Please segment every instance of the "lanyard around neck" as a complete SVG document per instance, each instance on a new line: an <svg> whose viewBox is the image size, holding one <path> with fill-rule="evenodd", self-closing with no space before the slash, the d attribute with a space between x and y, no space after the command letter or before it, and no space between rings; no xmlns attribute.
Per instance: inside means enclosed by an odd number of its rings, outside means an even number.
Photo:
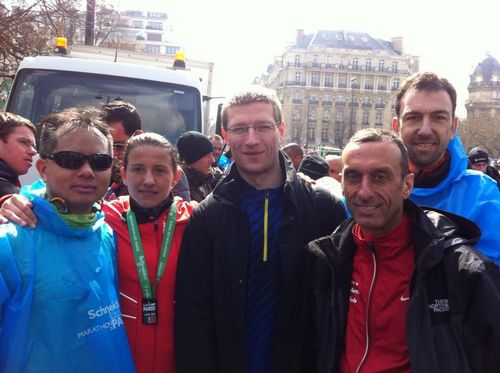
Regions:
<svg viewBox="0 0 500 373"><path fill-rule="evenodd" d="M155 290L165 270L176 221L177 203L174 201L171 206L166 223L157 269L156 277L153 286L151 286L148 273L147 266L141 240L136 218L134 213L131 209L127 212L126 217L132 248L136 265L137 272L144 298L151 299L155 297Z"/></svg>

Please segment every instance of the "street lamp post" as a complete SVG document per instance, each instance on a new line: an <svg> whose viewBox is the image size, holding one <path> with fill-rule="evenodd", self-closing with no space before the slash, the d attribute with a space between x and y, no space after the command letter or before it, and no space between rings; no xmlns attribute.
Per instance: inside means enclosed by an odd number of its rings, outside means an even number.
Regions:
<svg viewBox="0 0 500 373"><path fill-rule="evenodd" d="M350 117L350 121L349 138L352 137L353 133L354 133L353 129L354 125L354 92L355 86L357 82L357 78L356 77L352 77L350 81L351 93L351 106Z"/></svg>

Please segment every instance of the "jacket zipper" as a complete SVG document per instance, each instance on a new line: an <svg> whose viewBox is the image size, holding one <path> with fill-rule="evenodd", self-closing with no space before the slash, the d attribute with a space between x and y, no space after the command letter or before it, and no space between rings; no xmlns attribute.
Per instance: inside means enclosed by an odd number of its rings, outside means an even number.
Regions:
<svg viewBox="0 0 500 373"><path fill-rule="evenodd" d="M358 373L360 372L361 368L365 361L367 357L369 348L369 312L372 292L377 272L377 264L375 255L373 249L373 243L369 243L368 248L372 256L373 262L373 274L369 290L366 310L365 323L365 330L366 340L365 351L363 356L355 372Z"/></svg>

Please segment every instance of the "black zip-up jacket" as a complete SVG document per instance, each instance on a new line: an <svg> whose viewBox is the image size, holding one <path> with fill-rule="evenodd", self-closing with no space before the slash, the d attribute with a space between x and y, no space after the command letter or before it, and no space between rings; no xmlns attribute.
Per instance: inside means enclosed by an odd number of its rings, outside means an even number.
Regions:
<svg viewBox="0 0 500 373"><path fill-rule="evenodd" d="M0 160L0 197L4 196L8 194L12 194L19 193L20 188L19 177L9 165L2 160Z"/></svg>
<svg viewBox="0 0 500 373"><path fill-rule="evenodd" d="M462 217L434 209L421 209L409 201L405 201L405 209L410 212L416 264L410 283L411 298L407 315L407 339L412 372L430 373L439 372L474 372L489 373L500 372L500 274L498 266L473 248L472 244L479 239L479 230L475 224ZM354 222L351 217L339 226L333 235L312 242L307 246L314 258L311 271L315 274L312 280L314 317L316 322L317 364L319 373L331 373L337 371L343 349L354 253L356 249L352 234Z"/></svg>
<svg viewBox="0 0 500 373"><path fill-rule="evenodd" d="M250 231L246 215L241 209L242 182L236 167L232 166L231 170L210 195L195 210L186 228L178 264L176 285L175 338L177 372L222 373L246 373L245 338L245 302ZM313 372L314 357L312 347L312 320L310 310L310 298L305 261L308 255L305 246L311 240L333 232L336 226L345 219L345 212L342 202L325 190L317 189L299 180L291 164L280 153L280 160L285 181L283 187L284 196L282 225L279 231L279 248L281 259L280 287L282 296L278 301L278 321L273 359L273 373Z"/></svg>

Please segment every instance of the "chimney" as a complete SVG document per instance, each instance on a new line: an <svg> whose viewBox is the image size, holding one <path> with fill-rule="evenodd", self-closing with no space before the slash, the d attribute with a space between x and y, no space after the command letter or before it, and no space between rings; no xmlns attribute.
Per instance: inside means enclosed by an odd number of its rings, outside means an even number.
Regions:
<svg viewBox="0 0 500 373"><path fill-rule="evenodd" d="M296 39L296 44L298 44L304 39L305 35L304 33L304 29L297 29L296 32L297 30Z"/></svg>
<svg viewBox="0 0 500 373"><path fill-rule="evenodd" d="M394 50L400 54L403 54L404 50L403 49L403 37L394 37L392 38L391 39L391 44Z"/></svg>

